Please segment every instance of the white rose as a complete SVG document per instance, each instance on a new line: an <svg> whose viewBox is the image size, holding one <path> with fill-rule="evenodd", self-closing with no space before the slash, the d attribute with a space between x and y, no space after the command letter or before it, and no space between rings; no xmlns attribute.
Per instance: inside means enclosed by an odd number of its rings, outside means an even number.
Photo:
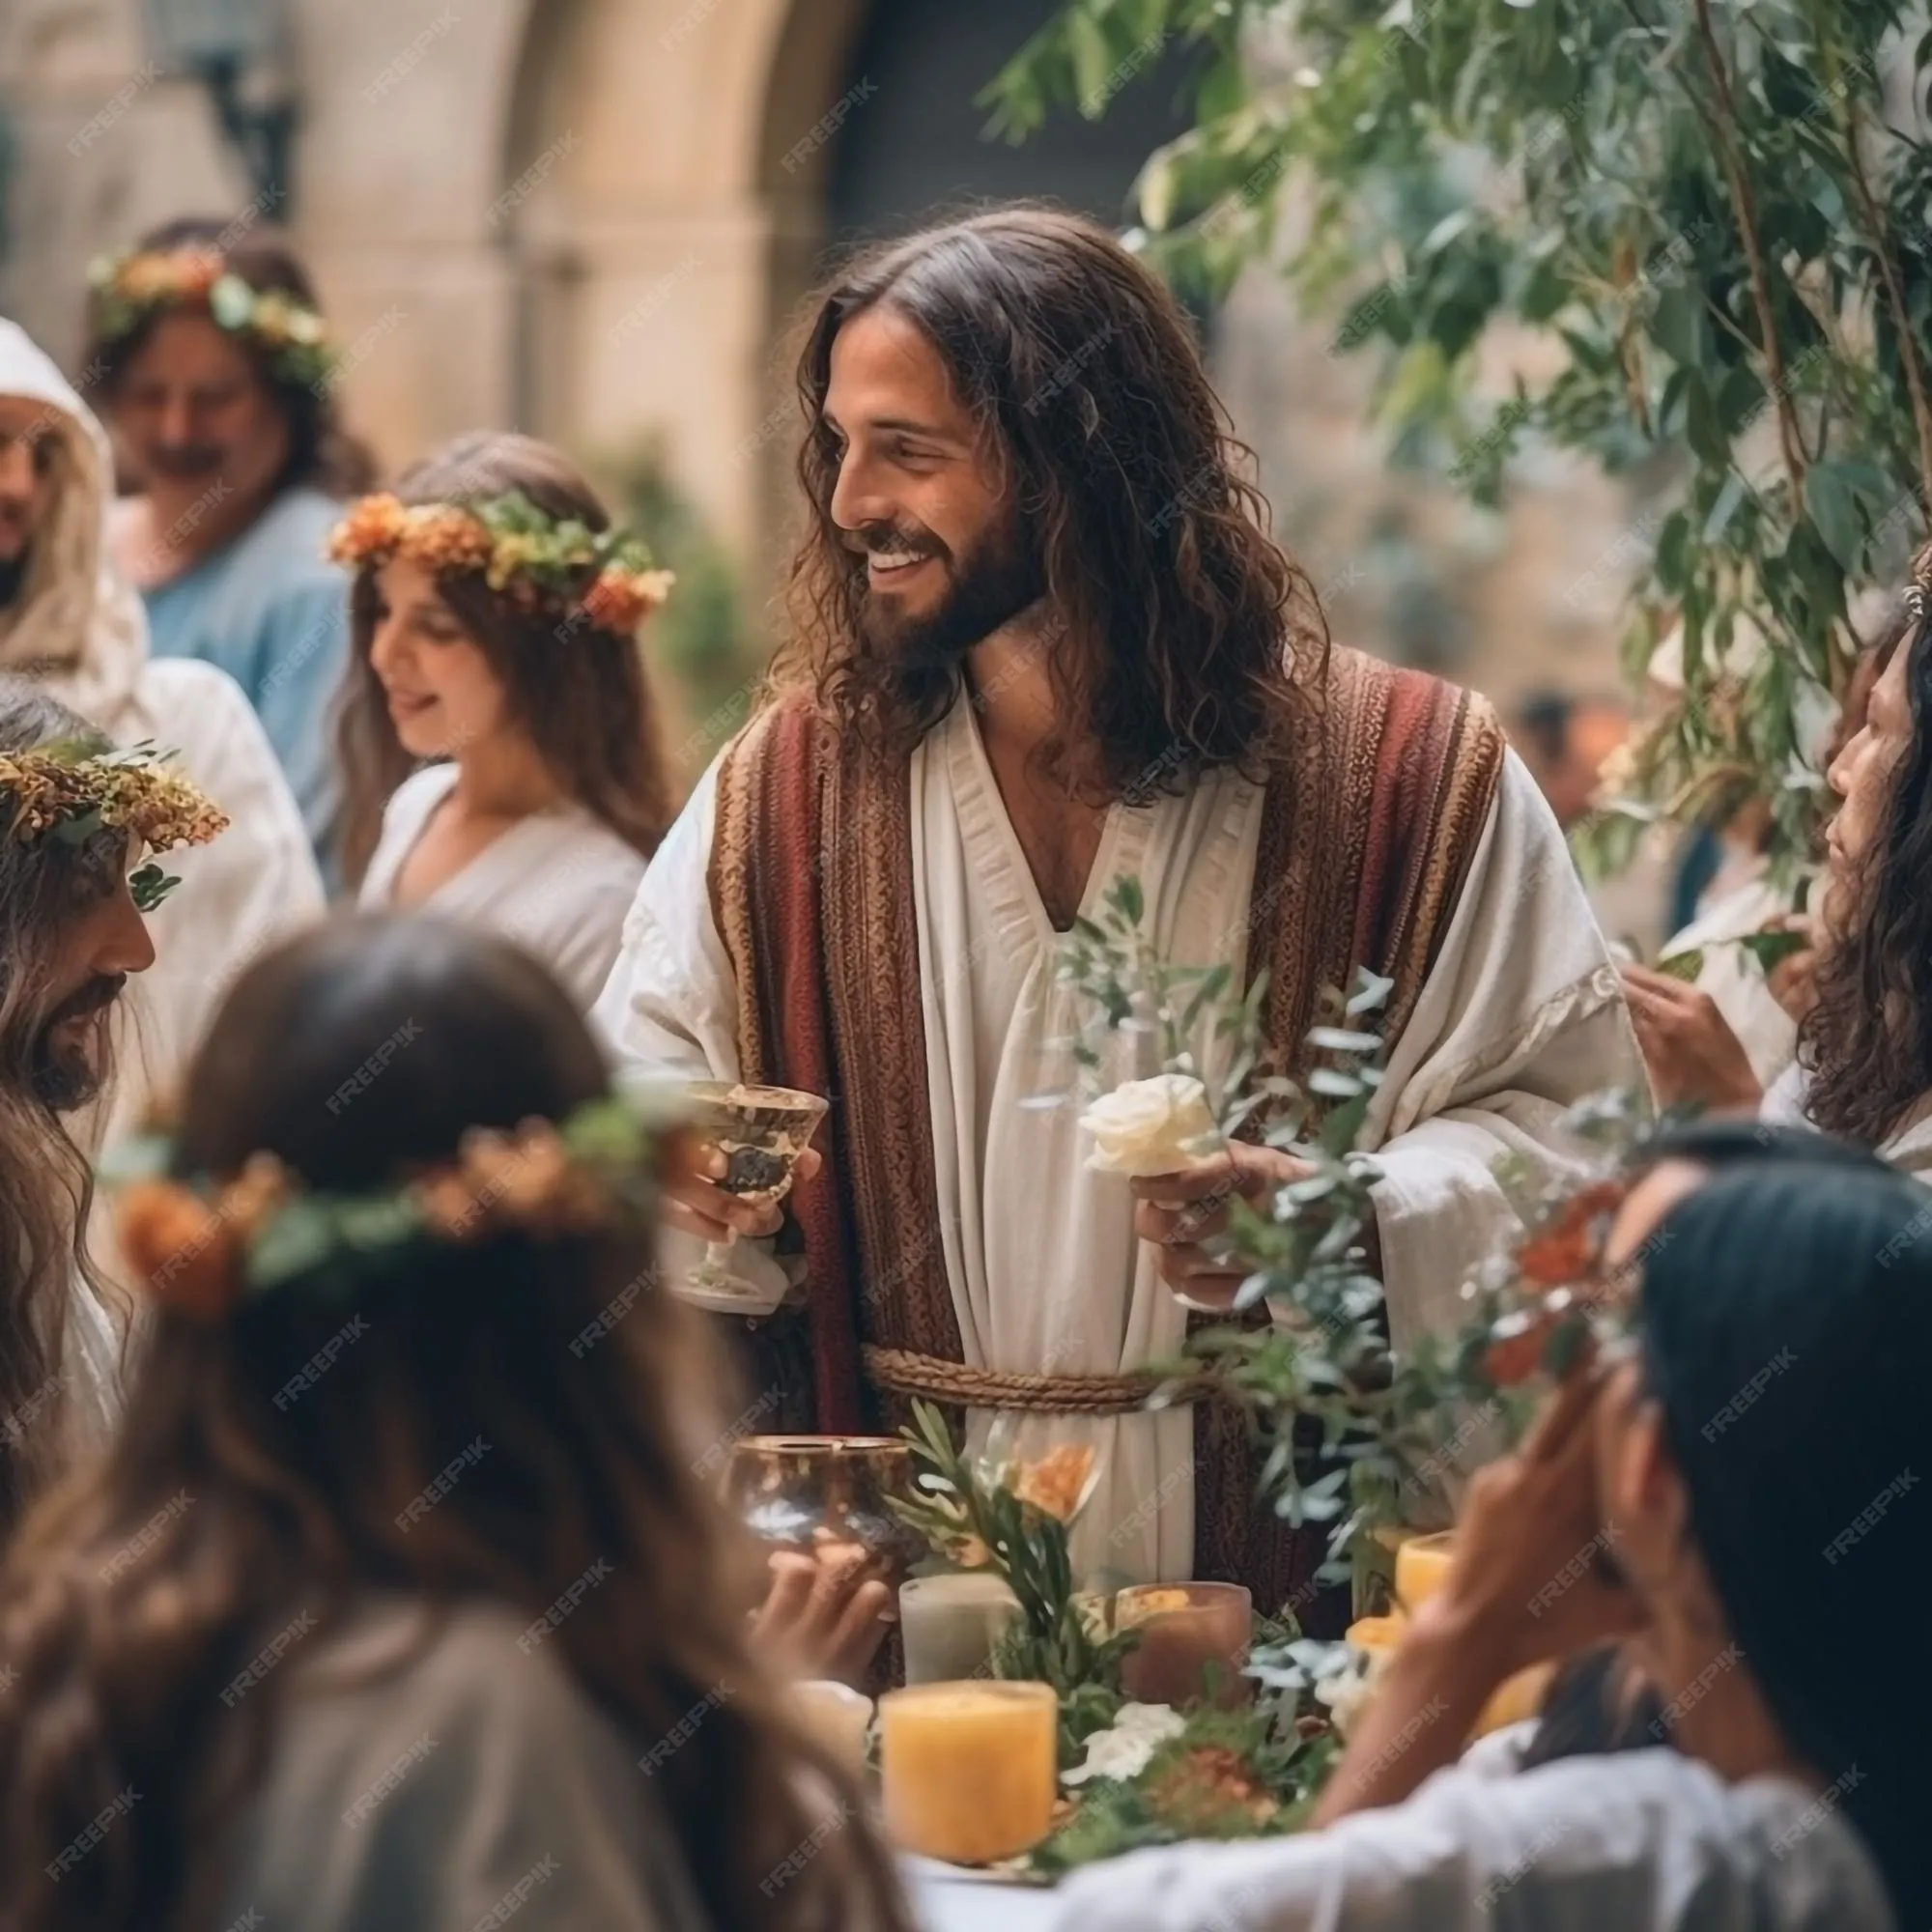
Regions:
<svg viewBox="0 0 1932 1932"><path fill-rule="evenodd" d="M1219 1150L1223 1140L1210 1113L1203 1082L1189 1074L1166 1073L1122 1085L1090 1104L1080 1120L1095 1143L1086 1165L1093 1171L1133 1177L1162 1175L1184 1169L1197 1157Z"/></svg>

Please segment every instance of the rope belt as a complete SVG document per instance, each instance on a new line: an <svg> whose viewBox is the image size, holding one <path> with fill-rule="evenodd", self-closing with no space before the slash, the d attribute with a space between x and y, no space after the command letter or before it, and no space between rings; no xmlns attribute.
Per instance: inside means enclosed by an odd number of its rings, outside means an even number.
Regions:
<svg viewBox="0 0 1932 1932"><path fill-rule="evenodd" d="M983 1369L913 1351L867 1345L862 1351L866 1374L877 1387L895 1394L961 1406L1045 1413L1118 1414L1144 1409L1155 1390L1171 1386L1175 1405L1197 1403L1208 1393L1205 1382L1175 1381L1148 1374L1054 1375Z"/></svg>

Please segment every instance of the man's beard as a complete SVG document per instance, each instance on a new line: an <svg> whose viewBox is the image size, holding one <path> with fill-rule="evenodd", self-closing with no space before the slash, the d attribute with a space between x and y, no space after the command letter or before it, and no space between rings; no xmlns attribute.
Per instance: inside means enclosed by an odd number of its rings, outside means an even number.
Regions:
<svg viewBox="0 0 1932 1932"><path fill-rule="evenodd" d="M1018 518L990 533L959 559L933 533L923 526L883 523L862 526L847 541L861 553L908 551L936 558L949 579L947 592L937 607L922 614L898 614L894 609L895 595L868 590L860 622L867 642L895 658L906 669L952 669L972 647L1040 600L1046 589L1043 559Z"/></svg>
<svg viewBox="0 0 1932 1932"><path fill-rule="evenodd" d="M64 1024L103 1012L119 998L127 982L127 974L96 975L57 1006L43 1023L35 1040L32 1082L36 1097L52 1112L65 1113L85 1105L99 1091L101 1070L90 1049L97 1047L102 1030L99 1025L81 1030L75 1037L63 1038L58 1032Z"/></svg>

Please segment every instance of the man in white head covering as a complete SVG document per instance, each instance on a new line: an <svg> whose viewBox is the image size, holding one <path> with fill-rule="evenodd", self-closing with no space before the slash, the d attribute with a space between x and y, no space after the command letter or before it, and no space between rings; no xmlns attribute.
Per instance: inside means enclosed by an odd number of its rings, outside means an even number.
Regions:
<svg viewBox="0 0 1932 1932"><path fill-rule="evenodd" d="M174 1084L221 993L242 965L265 947L322 915L325 896L300 814L263 729L242 691L224 671L195 659L151 659L140 601L111 571L103 540L112 496L112 458L103 429L49 357L14 324L0 319L0 668L26 673L126 748L148 741L176 750L182 769L230 816L231 829L213 844L169 857L185 887L149 920L157 961L129 990L116 1042L116 1072L95 1128L106 1143L134 1130Z"/></svg>

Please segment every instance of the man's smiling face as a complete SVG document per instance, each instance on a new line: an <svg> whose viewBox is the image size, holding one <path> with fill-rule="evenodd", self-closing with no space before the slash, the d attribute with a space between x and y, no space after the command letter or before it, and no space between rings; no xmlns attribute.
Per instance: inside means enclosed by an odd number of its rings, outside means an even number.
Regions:
<svg viewBox="0 0 1932 1932"><path fill-rule="evenodd" d="M1008 478L979 426L955 394L939 353L908 317L882 302L846 321L833 344L823 417L838 447L838 471L830 512L851 550L866 555L867 632L911 658L948 664L1039 599L1045 586L1037 543L1025 526Z"/></svg>

